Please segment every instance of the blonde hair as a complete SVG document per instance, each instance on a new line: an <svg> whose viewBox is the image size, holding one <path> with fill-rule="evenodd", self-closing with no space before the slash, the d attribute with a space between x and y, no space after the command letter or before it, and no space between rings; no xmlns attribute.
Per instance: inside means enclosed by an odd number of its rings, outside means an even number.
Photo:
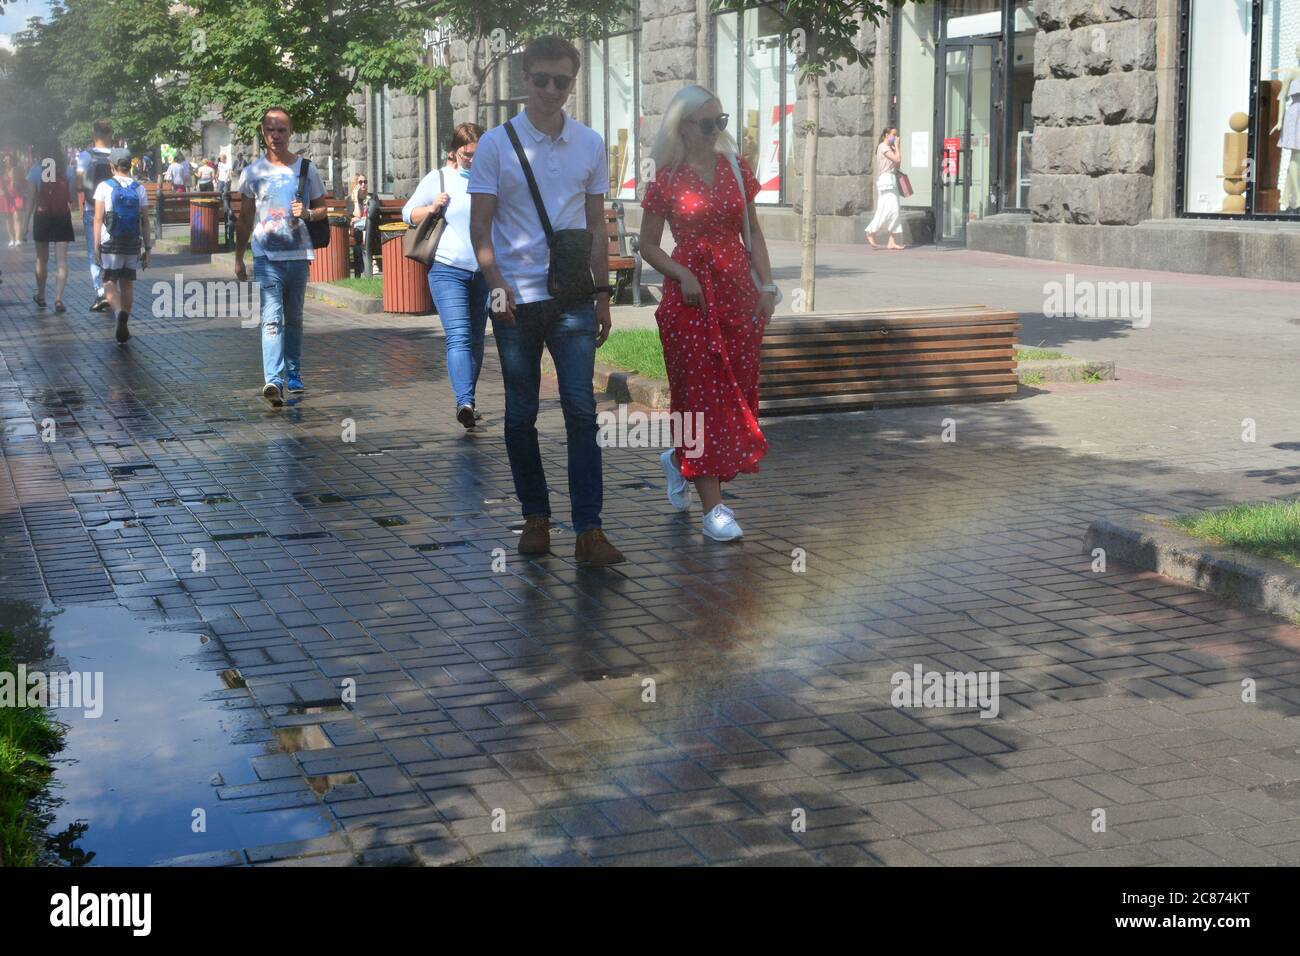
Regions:
<svg viewBox="0 0 1300 956"><path fill-rule="evenodd" d="M359 180L363 178L368 178L365 173L357 173L352 176L349 191L349 200L354 206L357 201L357 196Z"/></svg>
<svg viewBox="0 0 1300 956"><path fill-rule="evenodd" d="M680 132L681 123L689 115L711 101L721 101L713 92L699 85L691 84L678 91L671 100L665 112L650 154L656 171L667 171L681 164L685 158L685 145ZM718 133L715 143L716 152L724 154L734 154L738 152L735 141L728 131L723 130Z"/></svg>

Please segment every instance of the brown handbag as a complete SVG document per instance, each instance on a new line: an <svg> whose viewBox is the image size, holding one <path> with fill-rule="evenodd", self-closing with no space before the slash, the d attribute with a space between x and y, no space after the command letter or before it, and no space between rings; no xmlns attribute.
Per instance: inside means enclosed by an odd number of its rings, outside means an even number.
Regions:
<svg viewBox="0 0 1300 956"><path fill-rule="evenodd" d="M403 252L405 257L421 263L427 268L431 266L434 260L438 244L446 226L445 206L441 211L425 217L417 226L407 230L403 236ZM439 193L445 192L445 183L443 169L439 166Z"/></svg>

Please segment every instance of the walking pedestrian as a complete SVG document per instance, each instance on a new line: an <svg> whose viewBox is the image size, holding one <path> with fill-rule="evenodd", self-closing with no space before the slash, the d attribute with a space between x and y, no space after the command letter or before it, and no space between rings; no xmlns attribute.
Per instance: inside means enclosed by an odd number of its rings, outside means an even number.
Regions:
<svg viewBox="0 0 1300 956"><path fill-rule="evenodd" d="M216 171L217 189L224 199L228 196L232 172L230 163L228 162L226 154L221 154L218 159L216 166Z"/></svg>
<svg viewBox="0 0 1300 956"><path fill-rule="evenodd" d="M109 303L116 318L115 338L120 345L130 338L128 323L133 303L133 286L138 270L148 267L151 246L147 194L143 186L130 176L130 152L120 148L111 151L110 160L114 174L96 187L94 194L94 216L95 256L100 265Z"/></svg>
<svg viewBox="0 0 1300 956"><path fill-rule="evenodd" d="M141 161L142 173L146 182L155 182L156 172L156 167L155 162L151 153L145 153Z"/></svg>
<svg viewBox="0 0 1300 956"><path fill-rule="evenodd" d="M476 412L475 391L483 360L487 320L487 283L476 259L470 233L470 197L467 191L477 144L485 130L475 123L464 123L455 128L448 150L449 163L428 173L402 209L403 220L417 226L432 214L446 220L426 278L444 332L448 375L456 406L456 420L466 429L474 427L481 416Z"/></svg>
<svg viewBox="0 0 1300 956"><path fill-rule="evenodd" d="M679 91L668 104L652 153L655 175L645 192L640 237L643 259L665 276L662 300L656 314L669 381L672 412L701 427L692 448L683 444L660 455L671 505L683 512L691 507L691 480L701 500L704 534L713 540L728 541L743 536L733 511L722 502L721 486L741 473L755 473L769 446L758 424L760 349L764 330L774 310L778 291L772 280L769 256L753 202L761 187L725 129L729 118L714 93L693 84ZM675 247L671 257L660 246L664 221L671 226ZM742 238L747 219L751 236L748 251ZM751 265L761 282L756 288Z"/></svg>
<svg viewBox="0 0 1300 956"><path fill-rule="evenodd" d="M377 224L379 209L378 198L368 191L368 177L363 173L358 173L353 177L349 191L349 203L348 210L354 243L353 260L353 276L367 276L372 274L372 233Z"/></svg>
<svg viewBox="0 0 1300 956"><path fill-rule="evenodd" d="M108 120L102 118L93 124L93 146L77 155L77 174L83 197L82 218L89 270L96 297L90 307L90 311L101 312L109 309L110 305L106 296L100 268L95 255L96 231L94 227L95 207L94 195L98 186L114 176L110 158L111 150L112 127Z"/></svg>
<svg viewBox="0 0 1300 956"><path fill-rule="evenodd" d="M21 246L23 239L23 215L24 201L20 191L17 153L7 153L0 156L0 215L3 219L8 233L8 248Z"/></svg>
<svg viewBox="0 0 1300 956"><path fill-rule="evenodd" d="M879 141L875 156L876 174L876 207L874 216L865 231L868 244L875 248L882 248L875 238L880 232L889 233L888 250L901 250L906 248L897 241L902 232L900 199L898 189L898 173L901 162L898 129L890 127L883 132Z"/></svg>
<svg viewBox="0 0 1300 956"><path fill-rule="evenodd" d="M274 406L283 405L285 390L298 394L306 390L301 378L301 358L304 304L309 264L315 258L306 220L321 221L328 217L324 186L316 166L288 149L293 123L285 108L273 107L264 112L260 129L268 150L244 169L239 188L243 198L235 243L235 275L241 282L248 279L245 260L250 234L254 261L253 273L261 294L261 334L264 384L260 393Z"/></svg>
<svg viewBox="0 0 1300 956"><path fill-rule="evenodd" d="M524 111L480 137L470 174L471 235L479 267L486 278L493 326L506 390L505 441L525 524L517 549L523 555L549 552L551 508L536 430L543 346L549 350L556 368L567 438L569 492L573 527L577 535L575 557L579 565L601 566L623 562L624 556L609 542L601 527L603 488L592 381L595 350L610 334L610 294L604 200L609 187L607 154L601 136L563 111L582 63L577 49L561 37L547 36L530 41L521 57L528 95Z"/></svg>
<svg viewBox="0 0 1300 956"><path fill-rule="evenodd" d="M36 258L35 268L36 290L34 302L44 308L50 248L54 247L56 264L54 309L61 314L67 310L62 299L68 276L67 246L75 239L71 218L72 184L75 179L75 168L67 162L66 154L55 141L45 145L26 177L30 190L29 206L32 211L31 235L35 244Z"/></svg>
<svg viewBox="0 0 1300 956"><path fill-rule="evenodd" d="M211 159L205 159L201 161L196 174L197 180L197 190L201 192L215 192L216 174L217 176L215 165Z"/></svg>

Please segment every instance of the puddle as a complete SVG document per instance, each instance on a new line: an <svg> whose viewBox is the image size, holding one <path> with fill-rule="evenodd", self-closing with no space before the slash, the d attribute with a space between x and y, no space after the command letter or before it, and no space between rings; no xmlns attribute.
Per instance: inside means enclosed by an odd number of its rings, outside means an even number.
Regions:
<svg viewBox="0 0 1300 956"><path fill-rule="evenodd" d="M217 533L212 535L213 541L222 541L245 540L270 537L266 531L246 531L244 532L235 532Z"/></svg>
<svg viewBox="0 0 1300 956"><path fill-rule="evenodd" d="M68 727L65 749L55 756L51 834L83 827L75 846L95 865L141 866L188 854L245 848L322 836L333 828L320 805L288 806L311 794L308 788L272 789L270 796L222 799L217 788L260 783L251 760L283 753L255 710L244 705L244 697L225 688L242 685L237 671L223 670L208 637L166 630L140 621L116 604L77 605L61 608L0 601L0 625L18 635L16 650L32 671L43 658L53 656L46 668L90 676L84 683L103 690L93 707L59 707L51 713Z"/></svg>
<svg viewBox="0 0 1300 956"><path fill-rule="evenodd" d="M235 500L230 496L222 494L211 494L200 497L192 498L181 498L181 503L189 507L212 505L231 504Z"/></svg>
<svg viewBox="0 0 1300 956"><path fill-rule="evenodd" d="M275 535L276 540L281 541L309 541L329 539L334 536L330 532L304 532Z"/></svg>

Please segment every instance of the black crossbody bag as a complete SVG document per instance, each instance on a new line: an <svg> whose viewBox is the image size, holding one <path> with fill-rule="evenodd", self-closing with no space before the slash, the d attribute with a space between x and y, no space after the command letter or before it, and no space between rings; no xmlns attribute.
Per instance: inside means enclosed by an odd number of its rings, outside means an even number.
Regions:
<svg viewBox="0 0 1300 956"><path fill-rule="evenodd" d="M304 219L307 227L313 250L329 247L331 231L328 216L320 221ZM301 161L298 196L304 207L304 214L310 208L308 199L307 178L309 168L311 164L309 159L304 156Z"/></svg>
<svg viewBox="0 0 1300 956"><path fill-rule="evenodd" d="M517 154L547 239L549 252L547 282L548 294L561 306L570 306L593 300L595 294L595 284L591 269L592 233L586 229L573 229L553 230L527 157L511 121L503 124Z"/></svg>

